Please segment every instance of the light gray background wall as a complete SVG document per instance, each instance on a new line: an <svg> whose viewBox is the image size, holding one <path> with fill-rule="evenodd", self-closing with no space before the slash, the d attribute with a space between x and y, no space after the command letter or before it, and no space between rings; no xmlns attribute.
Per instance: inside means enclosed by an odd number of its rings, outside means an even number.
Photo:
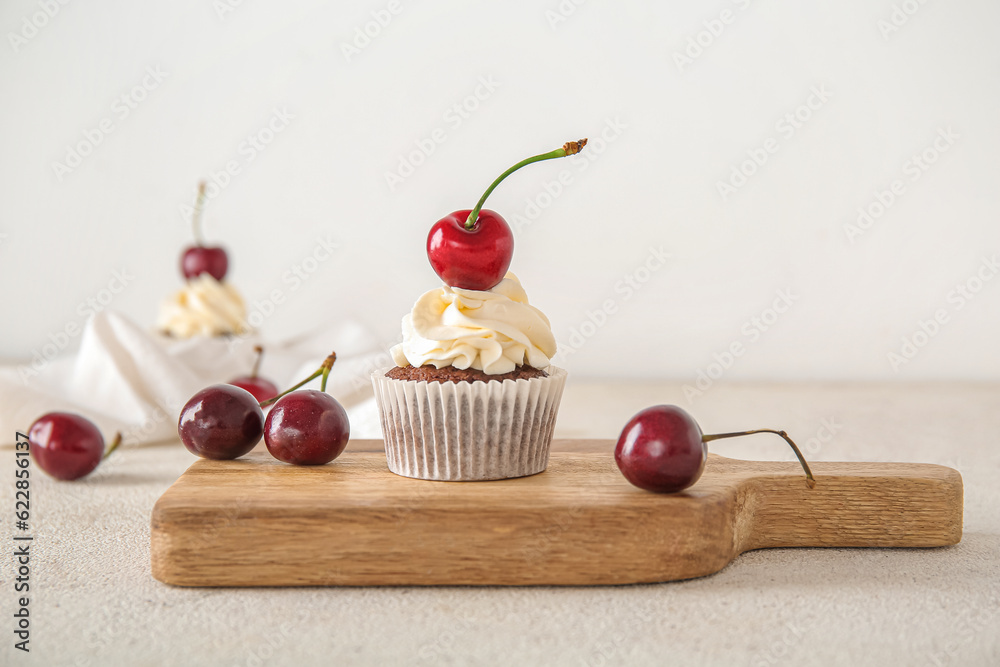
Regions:
<svg viewBox="0 0 1000 667"><path fill-rule="evenodd" d="M252 305L278 290L285 299L261 326L265 337L280 338L340 318L359 318L387 345L397 338L400 318L420 293L439 284L423 253L426 231L441 215L471 205L497 173L522 158L586 135L592 142L581 158L535 165L506 181L489 201L516 227L514 269L568 351L560 361L577 375L695 377L701 372L743 378L996 378L1000 363L994 347L1000 323L998 203L1000 90L999 5L988 0L803 3L751 2L389 2L341 3L202 0L165 3L15 1L0 5L0 203L0 305L4 318L0 356L24 358L86 315L86 299L104 298L117 270L127 283L109 306L152 326L159 300L180 285L176 258L190 236L183 210L204 175L224 184L206 209L207 236L229 247L234 281ZM338 246L327 261L308 260L324 243ZM315 269L304 282L294 277L295 266ZM859 206L873 216L858 225Z"/></svg>

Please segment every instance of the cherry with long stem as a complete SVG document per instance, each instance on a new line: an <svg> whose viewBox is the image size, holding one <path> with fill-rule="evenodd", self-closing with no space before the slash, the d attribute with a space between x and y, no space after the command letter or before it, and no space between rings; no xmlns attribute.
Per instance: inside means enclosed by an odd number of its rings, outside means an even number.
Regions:
<svg viewBox="0 0 1000 667"><path fill-rule="evenodd" d="M471 230L475 225L480 211L486 200L493 191L506 177L525 166L537 162L552 159L565 157L579 153L587 145L588 139L584 138L577 141L568 142L561 148L525 159L512 166L500 175L486 190L470 213L464 225L467 230Z"/></svg>
<svg viewBox="0 0 1000 667"><path fill-rule="evenodd" d="M321 384L320 391L325 391L328 377L333 366L336 360L336 353L332 352L315 372L300 382L274 397L265 401L259 403L261 408L265 407L274 403L284 396L300 388L318 377L321 377Z"/></svg>
<svg viewBox="0 0 1000 667"><path fill-rule="evenodd" d="M561 148L525 159L506 170L486 190L474 208L454 211L436 222L429 231L426 243L427 256L432 268L445 284L453 288L480 291L490 290L504 279L512 260L514 245L513 231L501 215L495 211L483 208L486 199L505 178L522 167L535 162L569 156L580 152L587 143L587 139L565 143Z"/></svg>
<svg viewBox="0 0 1000 667"><path fill-rule="evenodd" d="M703 435L702 440L705 443L715 440L762 433L768 433L775 434L781 437L789 444L802 467L806 475L807 483L810 488L814 488L816 483L812 472L807 462L795 442L783 430L763 429L756 429L754 430L707 435Z"/></svg>
<svg viewBox="0 0 1000 667"><path fill-rule="evenodd" d="M222 281L228 270L228 258L224 248L207 246L204 244L201 227L201 218L206 196L206 184L203 180L199 185L197 197L192 215L192 232L194 239L194 245L190 246L183 252L181 260L181 271L185 278L189 280L194 279L206 273L210 275L218 281Z"/></svg>
<svg viewBox="0 0 1000 667"><path fill-rule="evenodd" d="M622 431L615 448L615 461L626 479L635 486L658 493L677 493L695 484L704 471L708 457L708 443L717 440L760 433L778 434L791 446L805 473L807 485L812 489L816 483L812 471L799 449L784 430L762 429L704 435L699 425L684 409L674 405L655 405L640 411L629 420Z"/></svg>

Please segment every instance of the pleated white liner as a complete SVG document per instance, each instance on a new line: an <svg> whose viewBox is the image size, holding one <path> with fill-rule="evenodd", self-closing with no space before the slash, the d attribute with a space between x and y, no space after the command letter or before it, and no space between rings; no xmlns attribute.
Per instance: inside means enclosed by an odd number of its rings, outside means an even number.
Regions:
<svg viewBox="0 0 1000 667"><path fill-rule="evenodd" d="M392 472L406 477L447 481L472 481L514 478L542 472L547 466L550 444L566 377L566 370L553 367L546 369L550 376L543 378L481 382L433 382L392 379L384 376L389 367L375 370L371 376L380 413L388 466Z"/></svg>

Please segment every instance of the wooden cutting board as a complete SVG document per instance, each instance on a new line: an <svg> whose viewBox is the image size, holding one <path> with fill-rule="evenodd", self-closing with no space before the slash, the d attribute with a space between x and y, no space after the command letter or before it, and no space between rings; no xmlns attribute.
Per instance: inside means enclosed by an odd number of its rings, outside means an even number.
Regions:
<svg viewBox="0 0 1000 667"><path fill-rule="evenodd" d="M532 477L492 482L430 482L399 477L388 471L380 440L352 441L343 455L329 466L296 467L273 460L262 447L237 461L197 460L157 502L152 513L151 557L153 577L165 583L184 586L448 585L596 585L670 581L717 573L744 550L776 547L940 547L961 541L964 487L958 471L937 465L901 463L813 463L817 484L810 490L797 462L750 462L710 455L703 478L682 494L660 495L634 488L622 477L613 460L613 440L555 440L548 470Z"/></svg>

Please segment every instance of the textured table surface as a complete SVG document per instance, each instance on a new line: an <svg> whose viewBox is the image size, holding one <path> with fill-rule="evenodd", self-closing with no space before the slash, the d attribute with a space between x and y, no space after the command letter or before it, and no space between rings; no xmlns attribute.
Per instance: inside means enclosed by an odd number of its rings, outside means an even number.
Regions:
<svg viewBox="0 0 1000 667"><path fill-rule="evenodd" d="M767 426L787 429L813 460L888 460L939 463L960 469L966 482L965 535L959 546L928 550L785 549L750 552L713 577L668 584L596 588L181 589L161 584L151 578L149 564L149 514L156 499L194 459L178 442L124 450L80 483L58 483L35 474L32 489L31 654L13 650L13 559L0 569L3 626L0 665L223 665L388 664L467 665L490 664L599 665L621 664L828 665L1000 665L1000 407L1000 384L831 384L717 385L689 404L676 383L569 383L563 402L556 437L614 437L632 412L657 402L686 406L709 433ZM714 451L730 457L793 460L781 439L762 436L714 443ZM12 508L13 452L0 449L3 508Z"/></svg>

